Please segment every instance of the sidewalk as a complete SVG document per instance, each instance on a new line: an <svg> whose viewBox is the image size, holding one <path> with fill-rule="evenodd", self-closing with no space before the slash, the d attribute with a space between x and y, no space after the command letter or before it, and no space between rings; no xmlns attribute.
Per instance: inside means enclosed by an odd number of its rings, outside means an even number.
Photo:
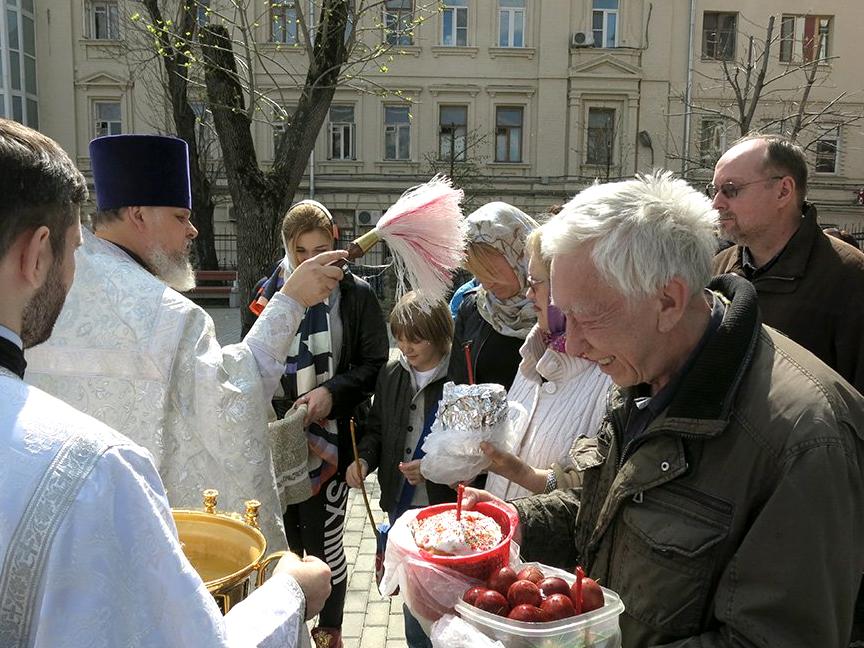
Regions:
<svg viewBox="0 0 864 648"><path fill-rule="evenodd" d="M361 491L352 488L349 494L343 540L348 567L348 586L343 624L343 637L345 648L406 648L401 597L386 598L378 592L374 576L374 565L376 545L374 529L368 519ZM218 341L223 345L237 342L240 338L240 310L236 309L207 307L207 312L213 317ZM386 521L386 516L377 505L380 491L375 474L366 479L365 485L376 524Z"/></svg>
<svg viewBox="0 0 864 648"><path fill-rule="evenodd" d="M404 625L402 613L402 600L400 596L390 598L384 597L378 592L374 576L374 564L376 544L374 531L368 518L360 490L350 489L343 542L349 567L349 578L343 625L344 648L404 648L406 644L404 637ZM385 520L386 516L377 505L380 492L374 473L365 483L376 524Z"/></svg>

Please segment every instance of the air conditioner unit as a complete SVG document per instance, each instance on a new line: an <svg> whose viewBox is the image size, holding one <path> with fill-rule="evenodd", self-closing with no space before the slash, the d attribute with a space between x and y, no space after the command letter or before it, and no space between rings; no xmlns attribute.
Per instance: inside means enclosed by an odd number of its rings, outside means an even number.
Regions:
<svg viewBox="0 0 864 648"><path fill-rule="evenodd" d="M382 210L358 209L355 212L355 221L357 229L365 227L370 228L376 225L382 214Z"/></svg>
<svg viewBox="0 0 864 648"><path fill-rule="evenodd" d="M582 47L592 47L594 44L594 37L592 31L577 31L572 34L571 42L571 46L579 48Z"/></svg>

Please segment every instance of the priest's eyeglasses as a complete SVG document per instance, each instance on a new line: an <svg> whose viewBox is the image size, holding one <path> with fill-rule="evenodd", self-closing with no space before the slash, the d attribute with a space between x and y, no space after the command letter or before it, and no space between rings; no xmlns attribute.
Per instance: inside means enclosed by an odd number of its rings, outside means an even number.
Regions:
<svg viewBox="0 0 864 648"><path fill-rule="evenodd" d="M786 176L772 176L770 177L740 184L736 184L732 182L727 182L722 184L718 187L712 183L708 183L705 188L705 193L712 201L719 192L728 199L732 199L736 198L741 190L753 184L781 179Z"/></svg>

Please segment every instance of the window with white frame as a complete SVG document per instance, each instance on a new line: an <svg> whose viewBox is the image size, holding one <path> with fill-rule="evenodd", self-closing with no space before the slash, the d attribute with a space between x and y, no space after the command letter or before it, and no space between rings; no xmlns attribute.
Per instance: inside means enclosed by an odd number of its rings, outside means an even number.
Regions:
<svg viewBox="0 0 864 648"><path fill-rule="evenodd" d="M593 0L592 21L592 27L594 39L594 47L611 48L617 47L618 43L618 18L619 0Z"/></svg>
<svg viewBox="0 0 864 648"><path fill-rule="evenodd" d="M99 100L92 103L94 126L93 137L98 137L122 134L121 102L117 100Z"/></svg>
<svg viewBox="0 0 864 648"><path fill-rule="evenodd" d="M409 107L405 106L385 106L384 110L385 132L385 160L410 160L411 119Z"/></svg>
<svg viewBox="0 0 864 648"><path fill-rule="evenodd" d="M329 113L329 160L351 160L356 159L354 147L355 137L354 106L331 106Z"/></svg>
<svg viewBox="0 0 864 648"><path fill-rule="evenodd" d="M524 111L522 107L496 107L496 162L522 162L522 143L523 117Z"/></svg>
<svg viewBox="0 0 864 648"><path fill-rule="evenodd" d="M413 44L413 0L385 0L384 7L384 21L385 37L387 44L397 46L409 46Z"/></svg>
<svg viewBox="0 0 864 648"><path fill-rule="evenodd" d="M466 156L467 130L467 115L468 107L464 105L440 106L439 111L439 158L445 160L453 159L464 160Z"/></svg>
<svg viewBox="0 0 864 648"><path fill-rule="evenodd" d="M271 42L282 44L294 45L299 42L298 35L298 18L296 4L296 0L281 0L270 3L271 31Z"/></svg>
<svg viewBox="0 0 864 648"><path fill-rule="evenodd" d="M441 44L445 46L468 46L468 0L444 0L444 7L441 13L442 27L442 31Z"/></svg>
<svg viewBox="0 0 864 648"><path fill-rule="evenodd" d="M117 0L89 0L86 5L86 19L85 32L87 38L99 40L119 40L119 9Z"/></svg>
<svg viewBox="0 0 864 648"><path fill-rule="evenodd" d="M831 36L833 17L829 16L807 15L785 15L781 16L779 51L779 61L784 62L810 62L814 60L826 60L830 55Z"/></svg>
<svg viewBox="0 0 864 648"><path fill-rule="evenodd" d="M499 34L498 47L519 48L524 47L525 9L525 0L499 0Z"/></svg>
<svg viewBox="0 0 864 648"><path fill-rule="evenodd" d="M616 111L612 108L589 108L586 138L586 164L610 167L614 159L614 130Z"/></svg>
<svg viewBox="0 0 864 648"><path fill-rule="evenodd" d="M815 172L823 174L836 174L838 165L838 153L840 133L839 126L830 130L819 138L815 145Z"/></svg>
<svg viewBox="0 0 864 648"><path fill-rule="evenodd" d="M35 32L33 6L32 2L9 2L7 10L0 15L0 27L5 15L5 29L0 35L0 46L5 41L8 52L8 75L4 81L4 69L2 51L0 51L0 113L33 128L39 128L38 113Z"/></svg>
<svg viewBox="0 0 864 648"><path fill-rule="evenodd" d="M727 147L727 123L722 117L702 117L700 125L700 142L699 149L700 163L702 167L712 168L723 153Z"/></svg>
<svg viewBox="0 0 864 648"><path fill-rule="evenodd" d="M731 60L735 57L737 25L737 13L719 12L703 12L702 44L702 59Z"/></svg>

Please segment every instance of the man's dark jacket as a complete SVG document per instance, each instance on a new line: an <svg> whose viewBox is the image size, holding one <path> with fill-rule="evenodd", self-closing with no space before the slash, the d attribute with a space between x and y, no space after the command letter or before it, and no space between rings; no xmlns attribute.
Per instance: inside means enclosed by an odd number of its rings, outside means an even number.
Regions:
<svg viewBox="0 0 864 648"><path fill-rule="evenodd" d="M806 204L799 229L773 265L765 272L752 279L758 295L759 305L764 323L775 328L809 350L840 374L864 395L864 253L835 238L824 234L818 225L815 206ZM733 246L715 256L714 274L733 273L744 276L741 246Z"/></svg>
<svg viewBox="0 0 864 648"><path fill-rule="evenodd" d="M621 618L624 648L655 646L704 648L735 647L836 648L848 645L854 602L864 561L864 399L838 375L802 347L760 323L755 290L745 279L723 274L709 286L730 299L723 320L684 375L669 405L622 456L621 433L632 399L631 390L614 389L599 435L574 448L576 466L583 471L583 488L515 500L521 521L524 558L571 569L579 561L591 576L620 594L627 609Z"/></svg>

